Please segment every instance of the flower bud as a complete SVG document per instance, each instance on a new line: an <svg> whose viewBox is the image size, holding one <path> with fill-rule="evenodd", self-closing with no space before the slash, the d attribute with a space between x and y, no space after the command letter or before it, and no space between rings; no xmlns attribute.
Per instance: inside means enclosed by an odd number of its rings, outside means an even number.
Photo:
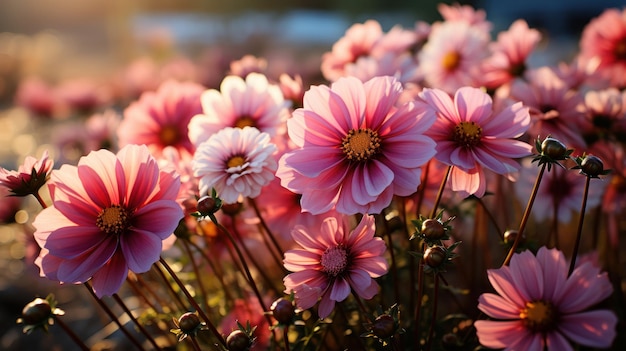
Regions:
<svg viewBox="0 0 626 351"><path fill-rule="evenodd" d="M32 325L45 324L52 315L52 309L48 301L44 299L38 298L27 304L23 309L21 321L26 325Z"/></svg>
<svg viewBox="0 0 626 351"><path fill-rule="evenodd" d="M195 333L197 329L201 326L201 322L199 318L196 314L191 312L187 312L182 315L178 320L178 325L182 332L186 334L191 334Z"/></svg>
<svg viewBox="0 0 626 351"><path fill-rule="evenodd" d="M432 268L436 268L441 266L447 261L447 256L446 249L440 246L431 246L433 247L428 247L425 251L423 256L425 264Z"/></svg>
<svg viewBox="0 0 626 351"><path fill-rule="evenodd" d="M442 239L445 235L445 228L443 224L439 221L435 219L427 219L422 222L421 230L421 234L427 239L432 240L437 240Z"/></svg>
<svg viewBox="0 0 626 351"><path fill-rule="evenodd" d="M393 336L396 332L397 327L396 326L396 322L392 316L388 314L384 314L377 317L371 327L371 332L377 337L383 339L389 338Z"/></svg>
<svg viewBox="0 0 626 351"><path fill-rule="evenodd" d="M541 151L542 155L548 156L550 158L554 160L562 160L567 158L567 147L563 143L556 139L548 137L542 142L541 147Z"/></svg>
<svg viewBox="0 0 626 351"><path fill-rule="evenodd" d="M226 346L229 351L245 351L249 350L251 346L251 342L250 338L246 333L241 330L233 330L228 336L226 340Z"/></svg>
<svg viewBox="0 0 626 351"><path fill-rule="evenodd" d="M519 232L516 230L508 230L504 233L504 237L503 239L505 244L510 245L512 245L516 238ZM523 244L525 241L526 237L524 233L522 233L522 235L519 240L517 244Z"/></svg>
<svg viewBox="0 0 626 351"><path fill-rule="evenodd" d="M238 214L243 208L243 203L239 202L235 202L237 203L227 204L223 204L222 207L222 212L227 215L230 216L234 216Z"/></svg>
<svg viewBox="0 0 626 351"><path fill-rule="evenodd" d="M280 324L284 324L286 325L290 324L295 316L295 308L292 302L286 299L281 297L273 302L270 308L272 312L273 316Z"/></svg>
<svg viewBox="0 0 626 351"><path fill-rule="evenodd" d="M582 172L586 175L590 177L597 177L604 174L604 167L603 163L601 159L595 156L591 155L586 155L583 159L580 164L580 168Z"/></svg>
<svg viewBox="0 0 626 351"><path fill-rule="evenodd" d="M219 210L218 202L217 202L215 198L208 196L202 196L198 201L197 206L197 210L201 215L206 216L212 214L213 214Z"/></svg>

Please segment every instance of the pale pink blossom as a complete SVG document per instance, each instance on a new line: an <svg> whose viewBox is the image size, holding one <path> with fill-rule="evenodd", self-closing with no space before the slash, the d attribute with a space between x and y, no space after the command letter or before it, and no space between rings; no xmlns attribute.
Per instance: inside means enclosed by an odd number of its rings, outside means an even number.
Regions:
<svg viewBox="0 0 626 351"><path fill-rule="evenodd" d="M192 154L195 149L188 136L188 125L191 118L201 112L200 96L205 89L200 85L193 83L183 83L172 80L168 80L162 84L156 92L144 92L139 100L133 103L124 110L124 117L118 129L118 140L120 147L130 144L146 144L157 158L161 155L163 149L168 146L173 146L181 152Z"/></svg>
<svg viewBox="0 0 626 351"><path fill-rule="evenodd" d="M481 63L487 56L487 47L490 39L488 32L473 26L464 21L450 21L452 22L435 23L432 27L428 40L418 55L419 69L425 80L424 86L436 88L452 93L463 86L479 86L481 76Z"/></svg>
<svg viewBox="0 0 626 351"><path fill-rule="evenodd" d="M588 91L584 96L584 100L586 108L586 117L590 125L590 131L593 135L593 139L606 139L616 141L620 140L619 133L626 133L626 93L620 91L614 88L608 88L608 89Z"/></svg>
<svg viewBox="0 0 626 351"><path fill-rule="evenodd" d="M146 146L128 145L115 154L107 150L94 151L79 160L78 166L63 165L60 170L52 172L49 188L53 204L38 214L33 224L36 229L34 236L42 250L36 262L41 270L41 275L65 283L82 283L90 280L97 296L111 295L117 292L125 280L129 269L136 273L146 272L159 259L164 241L171 236L183 214L175 199L181 182L176 175L160 169Z"/></svg>
<svg viewBox="0 0 626 351"><path fill-rule="evenodd" d="M440 161L453 167L450 175L452 190L465 192L480 197L484 195L486 188L485 170L505 175L517 171L520 166L516 159L530 155L532 147L526 143L515 139L524 134L531 120L527 108L520 103L505 106L501 109L494 108L491 97L480 89L469 87L463 87L456 92L453 98L440 89L424 89L420 96L436 111L437 119L427 134L433 138L437 144L435 157Z"/></svg>
<svg viewBox="0 0 626 351"><path fill-rule="evenodd" d="M457 21L464 22L477 27L484 31L488 32L491 30L492 24L486 20L486 12L480 9L476 9L469 5L461 5L457 3L450 5L442 3L437 6L439 12L445 21L453 22Z"/></svg>
<svg viewBox="0 0 626 351"><path fill-rule="evenodd" d="M265 58L258 57L251 55L244 55L241 59L232 61L230 64L230 70L229 74L245 78L251 73L258 73L265 74L267 70L268 63Z"/></svg>
<svg viewBox="0 0 626 351"><path fill-rule="evenodd" d="M55 111L58 107L59 101L52 86L39 77L29 77L20 81L15 94L15 104L25 108L37 116L48 117L54 117Z"/></svg>
<svg viewBox="0 0 626 351"><path fill-rule="evenodd" d="M420 181L421 167L434 155L434 142L424 134L434 121L434 112L422 101L412 101L400 106L395 105L402 93L401 83L391 77L376 77L364 83L353 77L343 77L329 87L322 85L313 87L305 93L304 107L295 111L287 123L290 138L297 148L280 157L278 175L283 186L292 191L302 195L301 204L304 211L319 214L335 208L338 212L347 214L362 213L378 213L391 202L393 195L408 196L415 192Z"/></svg>
<svg viewBox="0 0 626 351"><path fill-rule="evenodd" d="M192 118L189 124L189 137L192 143L197 146L222 129L228 127L243 128L247 126L255 127L262 132L268 133L272 137L283 132L285 120L289 117L289 101L285 100L279 86L275 84L270 83L265 75L257 73L251 73L245 79L232 75L225 77L220 86L220 90L210 89L203 92L201 96L202 112Z"/></svg>
<svg viewBox="0 0 626 351"><path fill-rule="evenodd" d="M263 187L273 180L277 165L273 155L277 150L276 145L270 142L269 134L260 131L253 127L235 128L227 127L214 134L205 142L199 145L193 158L192 167L194 176L200 178L199 185L201 195L210 194L212 187L216 190L220 198L226 203L235 203L247 197L253 198L259 195Z"/></svg>
<svg viewBox="0 0 626 351"><path fill-rule="evenodd" d="M41 187L48 181L54 162L53 160L49 159L48 150L45 150L40 159L31 156L27 156L22 164L19 166L17 171L7 169L0 167L0 186L9 190L15 196L19 196L36 195Z"/></svg>
<svg viewBox="0 0 626 351"><path fill-rule="evenodd" d="M378 283L373 279L386 274L389 266L383 255L387 247L383 240L375 235L375 222L373 216L365 215L354 230L350 230L348 218L336 217L327 217L320 227L310 228L299 225L292 230L292 237L300 247L285 252L284 265L286 269L293 272L284 277L285 293L294 292L297 305L303 309L312 308L321 297L317 315L322 319L330 315L336 303L345 300L352 291L362 298L371 300L378 292Z"/></svg>
<svg viewBox="0 0 626 351"><path fill-rule="evenodd" d="M611 295L613 289L606 273L601 273L599 268L589 262L581 263L568 277L568 265L562 251L541 247L535 256L529 251L514 254L509 265L498 269L490 269L487 273L490 281L497 294L485 293L480 296L478 308L488 316L496 320L479 320L474 323L480 343L484 346L496 349L538 351L547 350L562 351L575 350L570 342L595 348L609 348L615 339L617 318L612 311L604 309L589 309Z"/></svg>

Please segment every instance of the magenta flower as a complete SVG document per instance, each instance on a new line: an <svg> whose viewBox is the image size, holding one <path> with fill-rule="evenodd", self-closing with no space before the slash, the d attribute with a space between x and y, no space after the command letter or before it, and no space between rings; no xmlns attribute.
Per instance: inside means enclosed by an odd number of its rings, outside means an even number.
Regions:
<svg viewBox="0 0 626 351"><path fill-rule="evenodd" d="M519 103L507 106L499 111L494 111L491 96L477 88L463 87L456 92L453 100L446 92L436 89L425 89L420 96L437 111L437 120L427 133L437 142L437 160L452 166L451 181L453 191L462 191L481 197L486 190L485 169L500 174L506 174L516 171L521 167L515 159L531 155L532 147L526 143L515 139L523 134L528 127L530 120L528 109Z"/></svg>
<svg viewBox="0 0 626 351"><path fill-rule="evenodd" d="M52 173L49 187L53 204L39 213L33 224L36 229L34 236L42 251L35 263L41 268L41 275L65 283L82 283L91 279L92 285L98 296L111 295L117 292L127 276L129 270L138 273L146 272L159 259L162 249L162 242L172 234L183 214L176 200L180 183L178 176L160 169L146 146L128 145L120 150L116 155L106 150L94 151L79 160L78 166L63 165L61 169Z"/></svg>
<svg viewBox="0 0 626 351"><path fill-rule="evenodd" d="M304 108L297 109L287 123L289 136L298 148L281 156L277 173L283 186L302 195L301 203L303 211L319 214L335 208L338 212L347 214L362 213L377 213L390 204L393 195L408 196L415 192L420 182L421 167L434 155L434 142L424 134L434 121L433 111L420 101L409 102L396 108L396 104L402 92L401 84L392 77L376 77L364 83L352 76L340 79L331 86L315 86L305 93Z"/></svg>
<svg viewBox="0 0 626 351"><path fill-rule="evenodd" d="M198 146L192 162L193 175L199 178L200 194L204 195L210 194L212 187L216 190L220 198L226 203L234 203L246 197L254 198L260 194L262 187L266 185L273 180L277 165L273 155L277 150L276 145L270 142L269 134L261 132L254 127L234 128L227 127L223 129Z"/></svg>
<svg viewBox="0 0 626 351"><path fill-rule="evenodd" d="M288 107L290 102L285 100L279 86L270 83L265 75L258 73L250 73L245 79L232 75L225 77L220 86L220 91L213 89L206 90L201 96L202 112L191 119L189 126L189 137L193 144L197 147L204 141L208 140L211 136L226 127L243 128L247 126L254 127L273 137L284 132L284 123L289 115Z"/></svg>
<svg viewBox="0 0 626 351"><path fill-rule="evenodd" d="M480 343L484 346L497 349L538 351L547 350L573 350L570 341L590 347L605 348L610 347L616 335L617 318L611 310L590 310L591 307L610 296L613 289L606 273L600 273L599 269L589 262L581 263L568 278L568 265L562 252L541 247L536 256L528 251L513 255L510 265L497 269L487 270L489 280L498 294L485 293L480 296L478 308L494 320L476 320L475 325Z"/></svg>
<svg viewBox="0 0 626 351"><path fill-rule="evenodd" d="M54 163L53 160L48 159L48 152L46 149L41 158L37 159L31 156L26 157L23 164L19 166L18 171L10 171L0 167L0 185L6 188L11 192L13 196L22 196L33 195L37 196L39 189L47 182Z"/></svg>
<svg viewBox="0 0 626 351"><path fill-rule="evenodd" d="M138 102L133 103L124 110L124 118L118 129L119 144L121 148L128 144L146 144L156 157L161 157L162 150L168 146L176 147L181 153L193 154L194 148L188 137L188 124L192 117L201 112L200 96L205 89L200 85L193 83L183 83L172 80L168 80L161 84L157 92L144 92Z"/></svg>
<svg viewBox="0 0 626 351"><path fill-rule="evenodd" d="M353 231L349 230L347 221L342 221L341 217L329 217L324 220L320 228L309 228L299 225L292 230L292 238L302 247L285 252L284 265L286 269L293 272L284 277L285 293L290 294L293 290L297 305L303 309L312 308L321 296L318 314L322 319L328 316L332 311L336 302L344 301L353 290L361 298L370 299L376 295L379 287L374 279L385 274L388 269L388 264L383 255L386 249L384 241L375 235L375 222L373 216L365 215Z"/></svg>

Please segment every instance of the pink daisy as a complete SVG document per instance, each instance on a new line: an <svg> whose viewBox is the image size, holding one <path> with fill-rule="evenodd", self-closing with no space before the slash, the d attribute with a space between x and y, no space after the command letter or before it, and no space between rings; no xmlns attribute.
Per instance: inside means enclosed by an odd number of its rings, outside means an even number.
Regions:
<svg viewBox="0 0 626 351"><path fill-rule="evenodd" d="M583 98L581 94L567 86L564 81L560 79L550 67L543 67L528 72L526 77L528 81L515 80L510 91L510 99L523 102L530 109L531 123L527 133L533 138L551 136L559 140L569 147L581 150L586 147L581 131L585 129L585 115Z"/></svg>
<svg viewBox="0 0 626 351"><path fill-rule="evenodd" d="M0 186L7 188L14 196L19 196L36 195L41 187L47 182L54 163L54 161L48 158L48 152L46 149L40 159L30 156L26 157L22 165L20 165L17 171L10 171L0 167Z"/></svg>
<svg viewBox="0 0 626 351"><path fill-rule="evenodd" d="M41 268L41 275L65 283L81 283L90 280L98 296L111 295L117 292L126 278L129 269L136 273L146 272L159 259L162 249L162 242L170 236L184 214L175 200L181 182L176 175L160 169L146 146L128 145L115 154L107 150L95 151L80 159L78 166L63 165L60 170L53 172L49 184L53 205L39 213L33 224L36 229L34 235L42 251L35 263Z"/></svg>
<svg viewBox="0 0 626 351"><path fill-rule="evenodd" d="M220 91L213 89L206 90L201 96L202 112L191 119L189 126L189 138L196 147L223 128L230 127L243 128L247 126L255 127L261 131L267 133L272 137L280 133L285 121L289 115L289 101L285 100L279 86L270 83L265 75L257 73L251 73L245 79L232 75L225 77L220 86Z"/></svg>
<svg viewBox="0 0 626 351"><path fill-rule="evenodd" d="M458 4L449 5L441 3L437 8L439 12L445 21L451 21L449 22L458 21L465 22L473 26L478 27L487 32L491 30L492 24L486 20L486 12L483 10L477 10L469 5L462 5Z"/></svg>
<svg viewBox="0 0 626 351"><path fill-rule="evenodd" d="M508 30L499 34L497 42L491 44L492 55L486 59L483 65L483 84L488 88L495 89L504 84L510 82L517 77L521 77L526 69L526 61L541 39L541 35L539 31L535 29L530 29L524 20L517 20L512 24Z"/></svg>
<svg viewBox="0 0 626 351"><path fill-rule="evenodd" d="M401 83L391 77L376 77L364 83L353 77L344 77L330 86L315 86L305 93L304 107L293 112L293 117L287 122L289 137L298 148L283 155L280 160L277 175L285 188L302 195L301 203L303 211L319 214L335 208L338 212L347 214L362 213L378 213L390 203L393 195L408 196L415 192L420 182L421 167L434 155L434 142L424 134L434 121L434 112L421 101L409 102L396 108L396 103L402 93Z"/></svg>
<svg viewBox="0 0 626 351"><path fill-rule="evenodd" d="M626 9L606 9L601 15L593 19L584 29L580 41L580 54L584 59L599 58L599 64L598 69L604 77L608 79L611 85L617 87L622 88L626 87L626 78L624 78L626 73Z"/></svg>
<svg viewBox="0 0 626 351"><path fill-rule="evenodd" d="M318 314L322 319L328 316L334 308L335 303L345 300L353 290L361 298L370 299L376 295L379 287L374 279L387 273L388 264L383 255L386 250L385 242L380 238L375 236L375 222L373 216L365 215L354 230L350 232L347 221L342 221L341 217L329 217L324 220L320 228L309 228L299 225L292 230L292 237L301 248L285 251L284 267L292 272L283 278L287 295L294 291L296 302L300 308L305 309L313 307L321 296Z"/></svg>
<svg viewBox="0 0 626 351"><path fill-rule="evenodd" d="M462 191L482 197L486 189L485 169L500 174L507 174L517 171L520 166L515 159L530 155L532 147L526 143L515 139L521 136L528 127L530 119L527 108L520 103L509 105L501 109L495 109L488 94L477 88L463 87L456 92L453 99L444 91L436 89L424 89L420 96L437 111L437 120L427 134L433 138L437 144L435 157L440 161L452 166L451 183L453 191Z"/></svg>
<svg viewBox="0 0 626 351"><path fill-rule="evenodd" d="M624 133L626 130L626 93L620 91L614 88L609 88L602 90L592 90L587 92L584 97L587 115L586 116L591 126L594 141L598 139L606 139L619 140L618 132Z"/></svg>
<svg viewBox="0 0 626 351"><path fill-rule="evenodd" d="M168 146L173 146L181 152L193 154L194 148L188 137L188 125L191 118L202 111L199 98L204 89L201 85L193 83L182 83L172 80L168 80L161 85L157 92L144 92L138 101L133 103L124 110L124 117L118 129L118 140L120 147L130 144L146 144L155 157L160 157L163 149Z"/></svg>
<svg viewBox="0 0 626 351"><path fill-rule="evenodd" d="M487 55L487 45L490 39L488 32L472 26L465 21L454 21L433 24L428 40L417 56L420 64L419 69L425 80L425 86L439 88L451 94L462 86L477 86L481 77L480 66L482 61Z"/></svg>
<svg viewBox="0 0 626 351"><path fill-rule="evenodd" d="M254 198L260 194L262 187L273 180L277 165L273 155L277 149L276 145L270 142L269 134L261 132L253 127L235 128L227 127L214 134L205 142L199 145L193 158L192 164L193 174L200 179L199 183L201 195L209 194L212 188L216 190L220 198L226 203L234 203L246 197Z"/></svg>
<svg viewBox="0 0 626 351"><path fill-rule="evenodd" d="M592 347L603 348L610 347L616 335L616 325L617 319L614 313L608 310L590 310L591 307L610 296L613 289L606 273L600 273L600 269L587 262L580 264L568 278L568 265L562 252L541 247L535 257L529 250L513 255L509 266L488 270L489 280L498 294L485 293L480 296L478 308L494 320L475 321L475 325L480 343L486 347L509 350L526 350L531 351L554 350L565 351L574 349L570 342Z"/></svg>
<svg viewBox="0 0 626 351"><path fill-rule="evenodd" d="M253 73L260 73L264 74L267 70L268 63L266 59L258 57L251 55L244 55L241 59L232 61L230 64L230 74L245 78L248 74Z"/></svg>

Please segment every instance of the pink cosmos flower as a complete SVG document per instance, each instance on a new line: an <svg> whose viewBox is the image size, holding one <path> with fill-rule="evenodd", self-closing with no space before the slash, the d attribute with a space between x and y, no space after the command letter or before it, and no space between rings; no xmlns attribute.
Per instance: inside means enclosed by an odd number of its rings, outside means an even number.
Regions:
<svg viewBox="0 0 626 351"><path fill-rule="evenodd" d="M168 146L176 147L181 152L193 154L194 148L188 137L188 124L192 117L201 112L200 96L204 90L203 86L193 83L183 83L171 80L162 83L157 92L144 92L139 100L133 103L124 110L124 118L121 123L118 130L119 145L122 147L128 144L146 144L156 157L160 157L163 149Z"/></svg>
<svg viewBox="0 0 626 351"><path fill-rule="evenodd" d="M535 257L529 250L513 255L509 266L488 270L489 280L498 294L485 293L480 296L478 308L494 320L476 320L475 325L480 343L484 346L497 349L538 351L547 350L574 350L569 341L596 348L605 348L610 347L616 335L617 316L610 310L590 310L588 309L611 295L613 289L607 275L589 262L581 263L568 278L568 265L562 252L542 246Z"/></svg>
<svg viewBox="0 0 626 351"><path fill-rule="evenodd" d="M289 137L298 148L283 155L280 160L277 175L285 188L302 195L301 203L303 211L319 214L335 208L338 212L347 214L362 213L378 213L390 203L393 195L408 196L415 192L420 181L421 167L434 155L434 142L424 134L434 121L434 112L421 101L408 102L396 108L396 103L402 92L401 84L393 77L376 77L364 83L353 77L344 77L330 86L315 86L305 93L304 107L293 112L293 117L287 122Z"/></svg>
<svg viewBox="0 0 626 351"><path fill-rule="evenodd" d="M267 70L268 63L266 59L260 57L256 57L252 55L244 55L241 59L230 62L230 74L238 76L243 78L247 77L251 73L260 73L264 74Z"/></svg>
<svg viewBox="0 0 626 351"><path fill-rule="evenodd" d="M279 77L279 86L284 97L292 102L291 108L297 108L302 107L303 98L304 94L304 86L302 78L300 75L296 75L292 78L289 74L283 73Z"/></svg>
<svg viewBox="0 0 626 351"><path fill-rule="evenodd" d="M602 90L592 90L587 92L584 97L586 109L586 118L590 123L591 131L595 139L620 139L616 134L626 132L626 94L614 88L609 88Z"/></svg>
<svg viewBox="0 0 626 351"><path fill-rule="evenodd" d="M48 158L48 152L46 149L40 159L30 156L26 157L22 165L20 165L17 171L10 171L0 167L0 186L7 188L14 196L19 196L36 195L41 187L47 182L54 163L54 161Z"/></svg>
<svg viewBox="0 0 626 351"><path fill-rule="evenodd" d="M477 88L463 87L456 91L453 99L444 91L437 89L424 89L420 96L437 111L437 120L427 134L433 138L437 144L435 157L440 161L452 166L451 180L452 190L465 192L481 197L486 190L485 169L500 174L507 174L517 171L520 166L514 159L530 155L532 147L526 143L515 139L521 136L527 130L530 120L528 109L519 103L506 106L501 109L495 109L488 94Z"/></svg>
<svg viewBox="0 0 626 351"><path fill-rule="evenodd" d="M288 108L289 102L285 100L278 85L270 84L265 75L257 73L251 73L245 79L232 75L225 77L221 84L220 91L213 89L206 90L201 96L202 112L192 118L189 124L189 138L194 145L198 146L220 130L227 127L243 128L247 126L255 127L262 132L266 132L272 137L280 133L289 114Z"/></svg>
<svg viewBox="0 0 626 351"><path fill-rule="evenodd" d="M597 58L600 60L598 68L602 75L609 81L612 86L621 88L626 87L626 9L619 10L620 9L607 9L601 14L595 18L584 28L580 42L580 55L586 59Z"/></svg>
<svg viewBox="0 0 626 351"><path fill-rule="evenodd" d="M127 145L116 154L106 150L95 151L80 159L78 166L63 165L60 170L53 172L49 183L52 205L40 212L33 223L36 230L34 236L42 250L36 261L42 276L65 283L81 283L90 280L98 296L111 295L117 292L126 278L129 270L138 273L146 272L160 257L163 241L171 236L183 214L175 200L181 182L175 174L160 169L146 146Z"/></svg>
<svg viewBox="0 0 626 351"><path fill-rule="evenodd" d="M478 86L482 73L480 69L482 61L487 55L487 46L490 40L488 32L463 21L450 21L441 23L435 23L432 27L428 40L417 56L420 64L419 69L425 80L425 86L439 88L449 93L453 93L462 86Z"/></svg>
<svg viewBox="0 0 626 351"><path fill-rule="evenodd" d="M49 117L53 117L58 106L59 101L52 87L42 79L37 77L30 77L24 79L20 82L15 95L15 104L25 108L38 116Z"/></svg>
<svg viewBox="0 0 626 351"><path fill-rule="evenodd" d="M445 21L461 21L480 28L486 32L490 31L492 26L491 23L486 20L486 12L483 10L478 10L469 5L463 5L457 4L449 5L441 3L437 8L439 12Z"/></svg>
<svg viewBox="0 0 626 351"><path fill-rule="evenodd" d="M209 194L212 188L216 190L220 198L226 203L235 203L243 197L253 198L259 195L262 187L272 181L277 165L273 155L277 150L276 145L270 142L269 134L261 132L254 127L234 128L228 127L221 130L199 145L193 158L192 167L194 176L200 178L199 186L201 195Z"/></svg>
<svg viewBox="0 0 626 351"><path fill-rule="evenodd" d="M487 88L494 89L502 85L510 82L517 77L521 77L526 69L526 61L541 39L541 35L539 31L535 29L530 29L524 20L516 20L507 31L499 33L497 42L491 44L492 55L483 62L483 83Z"/></svg>
<svg viewBox="0 0 626 351"><path fill-rule="evenodd" d="M347 221L339 217L329 217L324 220L320 228L309 228L299 225L292 230L292 238L302 247L285 252L284 265L286 269L293 272L284 277L285 293L294 292L297 305L303 309L312 308L321 296L318 314L322 319L328 316L334 308L335 302L344 301L353 290L360 298L370 299L376 295L379 287L374 279L387 273L388 264L383 255L386 249L384 241L375 235L375 222L373 216L365 215L354 230L350 231Z"/></svg>
<svg viewBox="0 0 626 351"><path fill-rule="evenodd" d="M545 137L549 135L560 140L567 146L581 150L585 148L586 144L580 132L585 129L585 119L584 102L581 94L567 86L555 73L550 67L542 67L528 72L526 77L528 81L515 80L510 91L510 99L523 102L530 109L531 123L527 134L534 139L538 136Z"/></svg>

